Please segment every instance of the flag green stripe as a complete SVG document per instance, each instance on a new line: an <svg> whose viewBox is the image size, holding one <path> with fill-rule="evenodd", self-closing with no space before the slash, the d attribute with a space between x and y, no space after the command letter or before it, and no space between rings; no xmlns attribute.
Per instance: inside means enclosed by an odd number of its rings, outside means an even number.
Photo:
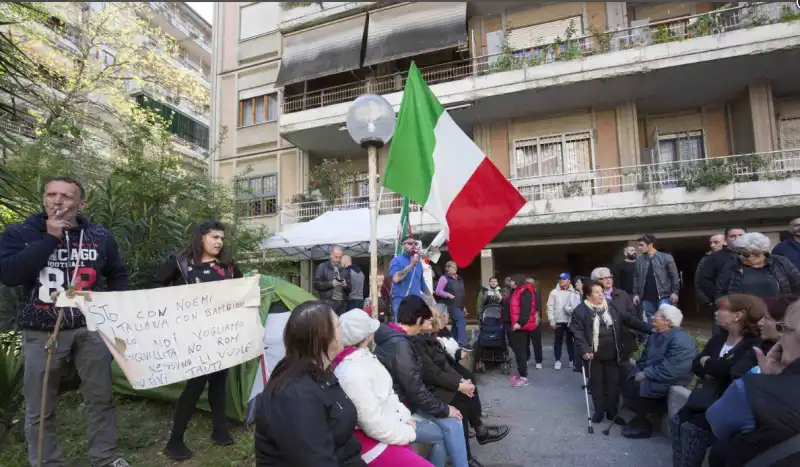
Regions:
<svg viewBox="0 0 800 467"><path fill-rule="evenodd" d="M410 233L409 200L406 196L403 200L400 216L400 222L398 229L395 245L395 256L399 256L402 252L402 245L401 243L402 239Z"/></svg>
<svg viewBox="0 0 800 467"><path fill-rule="evenodd" d="M423 79L416 65L412 62L405 87L395 130L383 178L383 185L396 193L401 194L424 206L427 202L434 173L433 153L436 143L434 130L444 109Z"/></svg>

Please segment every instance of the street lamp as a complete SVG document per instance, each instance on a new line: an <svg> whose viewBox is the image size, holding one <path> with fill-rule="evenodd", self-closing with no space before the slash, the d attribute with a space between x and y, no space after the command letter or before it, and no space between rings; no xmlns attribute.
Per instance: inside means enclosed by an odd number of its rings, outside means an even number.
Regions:
<svg viewBox="0 0 800 467"><path fill-rule="evenodd" d="M377 220L378 216L377 195L377 151L382 147L392 138L395 127L396 116L391 104L382 97L372 94L365 94L357 98L349 108L346 118L346 125L348 132L353 140L368 151L370 224L370 305L373 317L378 317L377 250Z"/></svg>

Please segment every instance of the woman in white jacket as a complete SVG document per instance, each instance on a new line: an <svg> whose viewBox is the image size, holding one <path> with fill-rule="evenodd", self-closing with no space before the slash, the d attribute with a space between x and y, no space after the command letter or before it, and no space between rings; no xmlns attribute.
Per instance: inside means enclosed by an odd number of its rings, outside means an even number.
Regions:
<svg viewBox="0 0 800 467"><path fill-rule="evenodd" d="M433 467L431 463L413 452L409 445L417 439L417 423L408 409L399 399L393 388L393 378L369 349L369 345L380 324L361 309L355 309L341 315L340 320L344 350L332 362L334 373L343 389L356 407L358 415L358 428L355 433L362 445L362 457L368 465L375 467L392 466L418 466Z"/></svg>

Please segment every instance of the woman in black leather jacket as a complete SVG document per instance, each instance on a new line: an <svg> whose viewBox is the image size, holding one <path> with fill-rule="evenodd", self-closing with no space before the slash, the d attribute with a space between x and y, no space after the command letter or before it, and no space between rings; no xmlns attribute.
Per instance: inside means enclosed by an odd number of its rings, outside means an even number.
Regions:
<svg viewBox="0 0 800 467"><path fill-rule="evenodd" d="M171 256L167 261L155 274L153 281L154 285L160 287L241 278L242 274L235 265L229 252L225 245L225 226L217 220L207 220L196 227L183 251ZM171 434L164 451L165 456L173 460L185 460L191 458L192 453L184 441L184 434L200 396L208 383L208 399L212 414L213 426L211 438L218 445L232 445L233 441L228 431L226 413L226 387L227 369L188 379L176 405Z"/></svg>

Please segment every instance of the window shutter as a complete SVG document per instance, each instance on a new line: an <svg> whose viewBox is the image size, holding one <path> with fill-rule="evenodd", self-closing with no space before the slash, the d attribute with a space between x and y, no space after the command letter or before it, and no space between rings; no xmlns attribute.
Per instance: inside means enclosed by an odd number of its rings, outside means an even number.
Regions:
<svg viewBox="0 0 800 467"><path fill-rule="evenodd" d="M583 28L582 17L577 16L569 18L510 30L508 36L508 44L514 50L528 49L553 43L558 38L564 40L568 29L573 21L576 31L576 37L580 37L584 35Z"/></svg>

